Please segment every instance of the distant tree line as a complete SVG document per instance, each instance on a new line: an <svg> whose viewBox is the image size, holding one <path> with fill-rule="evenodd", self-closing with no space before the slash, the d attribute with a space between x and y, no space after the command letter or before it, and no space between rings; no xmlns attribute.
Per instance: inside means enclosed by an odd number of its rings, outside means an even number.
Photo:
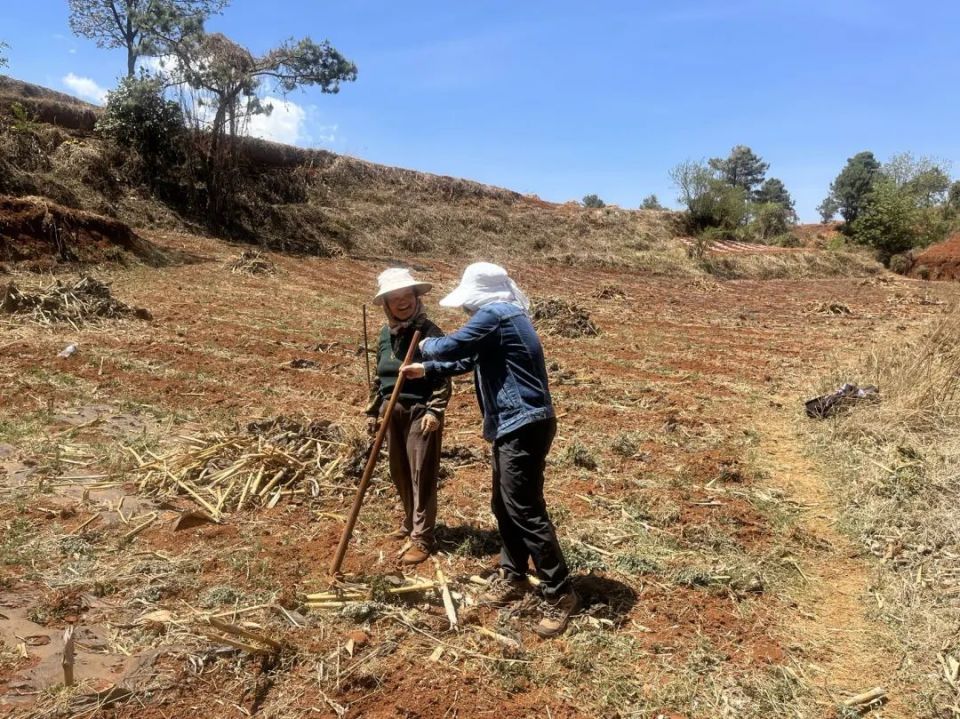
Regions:
<svg viewBox="0 0 960 719"><path fill-rule="evenodd" d="M852 241L873 248L881 261L902 271L911 261L904 253L940 241L960 226L960 181L952 180L945 163L907 153L897 154L883 164L870 152L860 152L849 159L830 187L829 193L818 208L824 222L831 222L838 214L842 221L838 229ZM793 245L800 241L790 233L797 221L792 198L781 179L765 176L770 166L747 146L739 145L732 149L727 157L681 163L671 170L671 177L679 192L689 232L704 239L735 239Z"/></svg>
<svg viewBox="0 0 960 719"><path fill-rule="evenodd" d="M711 158L705 162L686 161L671 169L671 178L680 192L679 201L684 207L688 228L691 233L711 239L728 239L795 244L790 232L797 219L794 202L781 179L766 176L769 165L750 148L743 145L737 145L724 157Z"/></svg>
<svg viewBox="0 0 960 719"><path fill-rule="evenodd" d="M824 222L831 221L838 213L842 219L841 230L854 241L875 248L881 260L898 270L907 269L910 261L904 253L942 240L960 224L960 181L952 181L946 164L926 157L917 158L908 153L896 154L885 163L880 163L871 151L863 151L849 158L845 166L831 184L829 193L818 208Z"/></svg>

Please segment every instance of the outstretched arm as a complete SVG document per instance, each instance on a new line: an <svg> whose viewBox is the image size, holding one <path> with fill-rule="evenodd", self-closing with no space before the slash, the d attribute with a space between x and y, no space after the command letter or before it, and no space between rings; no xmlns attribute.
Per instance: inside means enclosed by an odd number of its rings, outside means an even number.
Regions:
<svg viewBox="0 0 960 719"><path fill-rule="evenodd" d="M456 331L444 337L430 338L420 343L421 352L425 359L451 363L466 360L470 360L476 356L487 342L494 336L499 326L499 319L495 313L481 309L471 317L465 325ZM453 374L465 372L467 368Z"/></svg>
<svg viewBox="0 0 960 719"><path fill-rule="evenodd" d="M411 363L400 368L400 373L407 379L416 379L425 376L433 378L448 378L452 376L461 375L473 370L476 364L476 358L472 357L467 359L450 362L438 361L428 361L421 363Z"/></svg>

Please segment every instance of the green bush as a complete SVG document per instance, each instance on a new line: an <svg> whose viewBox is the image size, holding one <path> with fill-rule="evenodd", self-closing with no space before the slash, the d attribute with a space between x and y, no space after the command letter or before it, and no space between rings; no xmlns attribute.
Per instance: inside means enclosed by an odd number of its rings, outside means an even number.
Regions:
<svg viewBox="0 0 960 719"><path fill-rule="evenodd" d="M708 246L715 242L728 241L740 241L744 239L742 234L733 229L728 229L721 227L708 227L701 232L697 236L698 241L703 242Z"/></svg>
<svg viewBox="0 0 960 719"><path fill-rule="evenodd" d="M884 263L888 263L894 255L944 239L950 228L940 207L919 207L915 196L886 176L876 180L860 214L850 225L851 236L858 242L875 248Z"/></svg>
<svg viewBox="0 0 960 719"><path fill-rule="evenodd" d="M38 132L40 126L35 115L32 113L19 102L13 102L10 106L10 111L11 119L9 127L13 132L27 134Z"/></svg>
<svg viewBox="0 0 960 719"><path fill-rule="evenodd" d="M643 199L640 206L640 209L649 210L663 210L665 209L655 194L651 194Z"/></svg>
<svg viewBox="0 0 960 719"><path fill-rule="evenodd" d="M794 248L801 247L802 244L800 238L790 232L786 232L771 238L768 243L772 245L787 248Z"/></svg>
<svg viewBox="0 0 960 719"><path fill-rule="evenodd" d="M752 219L750 223L750 229L755 238L761 241L768 242L773 238L787 234L791 226L791 211L781 204L772 202L754 204L751 208Z"/></svg>
<svg viewBox="0 0 960 719"><path fill-rule="evenodd" d="M583 206L589 208L602 208L606 206L605 202L595 194L591 194L584 197L582 201Z"/></svg>
<svg viewBox="0 0 960 719"><path fill-rule="evenodd" d="M900 254L896 254L891 257L889 263L889 269L898 274L904 275L908 273L912 266L912 262L907 253L902 253Z"/></svg>
<svg viewBox="0 0 960 719"><path fill-rule="evenodd" d="M128 78L123 79L115 90L108 93L104 113L96 127L97 132L121 145L134 149L141 157L150 178L155 178L158 173L177 164L184 130L184 120L179 104L164 97L162 84L159 79L150 77Z"/></svg>
<svg viewBox="0 0 960 719"><path fill-rule="evenodd" d="M749 193L744 187L733 185L703 163L687 161L673 168L670 174L675 185L680 191L679 201L686 207L687 230L695 234L709 228L716 228L723 233L723 239L743 239L742 231L750 219L753 205L749 202Z"/></svg>
<svg viewBox="0 0 960 719"><path fill-rule="evenodd" d="M694 200L690 208L691 218L697 227L706 228L715 228L731 232L743 224L749 214L749 210L745 191L740 188L734 187L712 177L707 183L704 192Z"/></svg>

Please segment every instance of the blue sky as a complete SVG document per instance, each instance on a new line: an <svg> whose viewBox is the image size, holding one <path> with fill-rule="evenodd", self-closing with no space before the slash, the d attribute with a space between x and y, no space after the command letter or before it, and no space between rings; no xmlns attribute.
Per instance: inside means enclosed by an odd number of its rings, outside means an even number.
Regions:
<svg viewBox="0 0 960 719"><path fill-rule="evenodd" d="M288 37L327 38L359 67L359 78L334 96L310 90L289 95L287 104L255 128L261 134L393 165L470 178L565 202L594 192L607 201L634 208L650 192L672 206L676 198L667 173L678 161L725 155L734 144L748 144L771 165L768 175L780 177L794 196L802 220L816 220L815 208L847 157L867 148L883 159L906 150L955 163L954 174L960 173L959 93L960 55L957 51L960 3L944 1L826 0L675 0L671 3L546 1L430 2L383 0L235 0L207 25L260 53ZM107 51L69 33L67 0L0 0L0 39L9 43L9 75L94 98L126 69L122 50Z"/></svg>

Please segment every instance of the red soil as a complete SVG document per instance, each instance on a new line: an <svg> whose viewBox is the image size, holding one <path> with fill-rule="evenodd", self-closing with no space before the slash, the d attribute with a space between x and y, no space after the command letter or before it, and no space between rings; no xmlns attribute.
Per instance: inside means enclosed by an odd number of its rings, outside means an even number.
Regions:
<svg viewBox="0 0 960 719"><path fill-rule="evenodd" d="M932 280L955 280L960 279L960 232L945 241L929 247L917 257L909 274L913 277Z"/></svg>

